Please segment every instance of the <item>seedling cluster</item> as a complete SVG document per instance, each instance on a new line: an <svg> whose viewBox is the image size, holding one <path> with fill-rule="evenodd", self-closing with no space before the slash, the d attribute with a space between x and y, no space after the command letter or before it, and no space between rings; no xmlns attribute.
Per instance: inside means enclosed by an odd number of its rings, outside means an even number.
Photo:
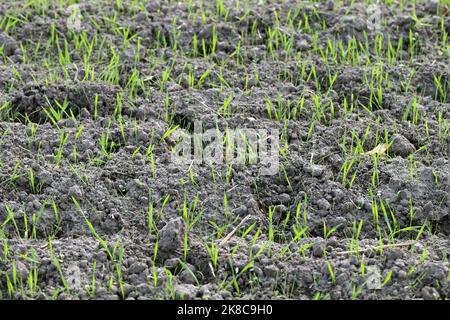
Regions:
<svg viewBox="0 0 450 320"><path fill-rule="evenodd" d="M186 298L186 285L196 287L190 298L219 298L225 292L235 298L367 299L399 294L394 298L420 298L432 291L435 298L448 298L448 233L450 124L449 120L450 86L449 0L433 1L374 0L348 1L254 1L222 0L206 1L102 0L94 2L71 0L21 0L4 4L0 13L0 299L43 298L60 299L106 297L167 299ZM191 163L185 168L170 161L170 152L179 142L176 135L182 130L193 134L196 120L219 132L224 148L235 128L276 129L280 165L276 175L262 176L252 166L251 158L238 164ZM366 7L373 4L380 12L376 28L368 27ZM428 279L430 262L445 274L445 279ZM379 284L374 294L369 279L379 275ZM75 281L69 270L74 266L83 271ZM252 151L248 137L242 137L247 150ZM374 266L382 270L375 275Z"/></svg>

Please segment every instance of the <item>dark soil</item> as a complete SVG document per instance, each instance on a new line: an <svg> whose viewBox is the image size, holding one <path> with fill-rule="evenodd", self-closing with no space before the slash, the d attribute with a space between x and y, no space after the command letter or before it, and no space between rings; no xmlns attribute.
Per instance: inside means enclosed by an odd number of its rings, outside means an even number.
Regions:
<svg viewBox="0 0 450 320"><path fill-rule="evenodd" d="M237 9L234 1L225 1L223 11L212 1L187 3L151 0L123 1L120 9L111 1L79 1L80 26L71 28L71 10L57 4L25 6L20 0L0 3L0 235L0 298L5 299L276 299L447 299L450 292L448 252L450 248L450 48L442 49L442 35L450 32L449 8L441 1L408 4L379 5L382 21L373 30L366 4L349 1L243 1ZM201 121L205 129L279 129L281 146L289 146L280 157L280 170L275 176L260 175L258 166L198 165L183 167L171 161L171 148L177 141L165 135L174 125L192 132L195 121ZM345 46L354 39L371 47L362 56L323 60L328 43L341 40ZM376 162L367 153L389 141L389 149ZM360 142L361 147L345 180L343 168ZM66 110L56 119L49 115L49 106L60 105ZM93 47L87 68L82 34ZM387 41L403 47L391 61ZM370 87L375 67L383 69L374 91ZM208 251L212 242L219 251L216 267ZM221 114L223 101L232 95L229 113ZM267 111L267 100L273 101L273 110L280 110L280 119ZM269 42L271 30L280 30L278 44ZM290 108L303 98L304 102L295 116ZM380 34L384 35L378 51L373 48ZM153 208L153 226L149 229L149 207ZM407 111L416 98L416 113ZM378 209L379 224L373 219ZM315 101L323 108L318 114ZM199 49L194 51L194 35ZM289 43L283 48L283 35ZM382 91L383 99L374 99Z"/></svg>

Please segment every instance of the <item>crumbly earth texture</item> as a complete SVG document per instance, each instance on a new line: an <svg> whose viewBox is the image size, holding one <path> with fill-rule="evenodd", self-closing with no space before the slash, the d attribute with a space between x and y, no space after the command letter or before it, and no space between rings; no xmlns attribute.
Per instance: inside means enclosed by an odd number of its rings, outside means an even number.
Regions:
<svg viewBox="0 0 450 320"><path fill-rule="evenodd" d="M450 4L448 0L412 1L346 1L251 0L179 1L147 0L98 1L17 0L0 3L0 299L445 299L449 297L450 199ZM222 131L244 128L279 130L279 167L275 175L262 175L258 164L199 163L183 166L173 161L171 151L181 130L193 132L194 123L202 121L203 129Z"/></svg>

